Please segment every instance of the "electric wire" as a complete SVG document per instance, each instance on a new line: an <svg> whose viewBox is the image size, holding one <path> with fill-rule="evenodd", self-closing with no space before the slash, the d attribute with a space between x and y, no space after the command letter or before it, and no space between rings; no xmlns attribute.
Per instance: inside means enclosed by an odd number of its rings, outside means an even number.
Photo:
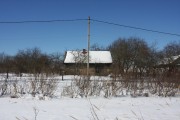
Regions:
<svg viewBox="0 0 180 120"><path fill-rule="evenodd" d="M94 19L90 19L90 21L95 22L107 24L121 27L133 29L144 31L156 33L169 35L173 36L177 36L180 37L180 34L172 33L168 32L164 32L156 30L149 29L138 27L127 25L120 24L106 21ZM64 19L60 20L62 19L59 19L55 20L37 20L21 21L0 21L0 24L16 24L31 23L45 23L60 22L69 22L82 21L86 21L89 19L66 19L62 20Z"/></svg>
<svg viewBox="0 0 180 120"><path fill-rule="evenodd" d="M58 19L56 20L35 20L29 21L31 20L27 21L0 21L0 24L16 24L20 23L18 24L23 23L45 23L58 22L67 22L80 21L84 21L88 19L70 19L68 20L69 19L65 20L61 19L63 20Z"/></svg>
<svg viewBox="0 0 180 120"><path fill-rule="evenodd" d="M168 32L164 32L150 29L148 29L137 27L126 25L119 24L110 22L104 21L93 19L90 20L92 21L101 23L105 23L106 24L118 26L128 28L140 30L150 32L158 33L163 34L176 36L180 37L180 34L177 34Z"/></svg>

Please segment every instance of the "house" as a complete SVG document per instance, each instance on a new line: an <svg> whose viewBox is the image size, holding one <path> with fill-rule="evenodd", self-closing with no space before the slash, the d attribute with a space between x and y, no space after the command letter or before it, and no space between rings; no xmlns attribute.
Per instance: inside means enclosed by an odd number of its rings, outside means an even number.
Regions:
<svg viewBox="0 0 180 120"><path fill-rule="evenodd" d="M110 73L110 67L112 63L112 59L110 51L89 51L89 73L92 75L106 75ZM66 74L86 74L87 70L86 68L87 64L87 51L85 50L81 51L66 51L64 62L64 63L66 67Z"/></svg>
<svg viewBox="0 0 180 120"><path fill-rule="evenodd" d="M168 58L164 58L164 59L160 61L156 67L157 69L163 71L161 72L165 71L169 74L170 74L174 73L179 75L180 71L180 55L176 55L178 56L172 56Z"/></svg>

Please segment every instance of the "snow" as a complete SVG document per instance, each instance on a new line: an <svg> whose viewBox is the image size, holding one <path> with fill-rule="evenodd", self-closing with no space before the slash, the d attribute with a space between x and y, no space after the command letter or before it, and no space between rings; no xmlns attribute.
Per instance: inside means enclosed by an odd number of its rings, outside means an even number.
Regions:
<svg viewBox="0 0 180 120"><path fill-rule="evenodd" d="M54 99L42 100L22 98L17 99L7 98L0 98L1 107L0 112L0 120L13 120L18 119L25 120L23 119L34 120L35 118L35 113L34 109L38 110L37 120L74 120L72 119L79 120L94 120L92 116L96 114L99 120L116 120L114 119L123 120L152 120L180 120L180 98L171 98L151 97L147 97L149 98L143 97L136 98L126 97L120 97L118 98L112 98L108 99L104 98L80 98L82 99L74 98L68 98Z"/></svg>
<svg viewBox="0 0 180 120"><path fill-rule="evenodd" d="M112 59L110 51L89 51L90 61L88 62L93 63L112 63ZM65 63L75 63L77 62L76 58L82 59L80 58L83 57L86 59L87 57L87 54L84 55L82 52L83 51L67 51L66 56L64 62ZM88 60L84 60L86 61Z"/></svg>
<svg viewBox="0 0 180 120"><path fill-rule="evenodd" d="M59 82L59 86L56 91L55 94L56 97L51 98L46 96L44 100L40 100L41 94L40 94L33 98L31 94L25 94L18 98L10 98L10 96L4 96L0 97L0 120L35 120L35 113L37 113L36 120L180 120L180 96L172 97L160 97L156 96L144 97L138 97L134 98L129 96L121 96L106 98L102 97L97 97L93 96L85 98L86 97L69 98L71 97L62 96L61 94L63 87L71 85L72 79L78 76L68 75L69 76L64 76L65 80ZM18 77L14 74L10 74L9 80L15 79L21 81L34 78L31 75L23 74L23 77ZM109 77L92 76L91 79L109 79ZM54 79L61 79L61 76L55 76Z"/></svg>

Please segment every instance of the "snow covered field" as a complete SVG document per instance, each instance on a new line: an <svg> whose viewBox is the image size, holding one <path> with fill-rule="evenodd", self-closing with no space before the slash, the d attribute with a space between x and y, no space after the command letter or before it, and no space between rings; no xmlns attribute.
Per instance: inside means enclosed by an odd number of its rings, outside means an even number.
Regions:
<svg viewBox="0 0 180 120"><path fill-rule="evenodd" d="M0 96L0 120L180 120L180 96L178 95L175 97L160 97L156 96L144 97L135 97L135 98L128 96L121 95L117 97L113 97L105 98L103 96L99 97L95 96L87 97L88 98L77 96L77 98L71 98L67 96L64 96L61 94L63 90L63 86L65 87L71 85L71 80L75 76L64 76L65 80L58 83L58 87L55 92L55 96L51 98L46 96L44 100L40 100L41 94L39 94L34 97L30 94L26 93L27 94L23 94L18 98L12 98L8 95ZM23 77L19 77L11 75L9 80L14 80L21 81L32 80L32 77L24 75ZM109 79L109 77L105 77L99 78L94 77L93 79L103 80L105 79ZM54 79L61 79L61 76L57 77ZM1 74L1 80L4 80L4 76L3 78ZM23 84L26 86L27 84ZM12 82L8 83L9 84Z"/></svg>
<svg viewBox="0 0 180 120"><path fill-rule="evenodd" d="M6 98L0 98L0 120L35 120L35 113L37 113L36 120L99 120L155 120L180 120L180 98L178 97L171 98L153 97L142 97L136 98L126 97L112 98L108 99L104 98L62 98L58 99L38 100L34 98L28 97L15 99L4 97Z"/></svg>

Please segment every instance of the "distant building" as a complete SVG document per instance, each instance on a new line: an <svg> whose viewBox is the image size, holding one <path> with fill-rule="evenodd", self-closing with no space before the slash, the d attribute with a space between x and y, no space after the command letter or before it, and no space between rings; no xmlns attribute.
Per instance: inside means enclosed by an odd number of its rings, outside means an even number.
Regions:
<svg viewBox="0 0 180 120"><path fill-rule="evenodd" d="M98 75L98 74L102 75L106 75L110 73L110 67L112 63L112 59L110 51L89 51L89 64L90 68L89 70L91 75ZM64 63L66 67L66 74L86 74L87 58L87 53L84 49L83 51L67 51L65 55L65 58Z"/></svg>
<svg viewBox="0 0 180 120"><path fill-rule="evenodd" d="M157 67L155 68L160 68L170 72L180 72L180 55L176 55L178 56L174 56L167 58L165 58L159 62Z"/></svg>

